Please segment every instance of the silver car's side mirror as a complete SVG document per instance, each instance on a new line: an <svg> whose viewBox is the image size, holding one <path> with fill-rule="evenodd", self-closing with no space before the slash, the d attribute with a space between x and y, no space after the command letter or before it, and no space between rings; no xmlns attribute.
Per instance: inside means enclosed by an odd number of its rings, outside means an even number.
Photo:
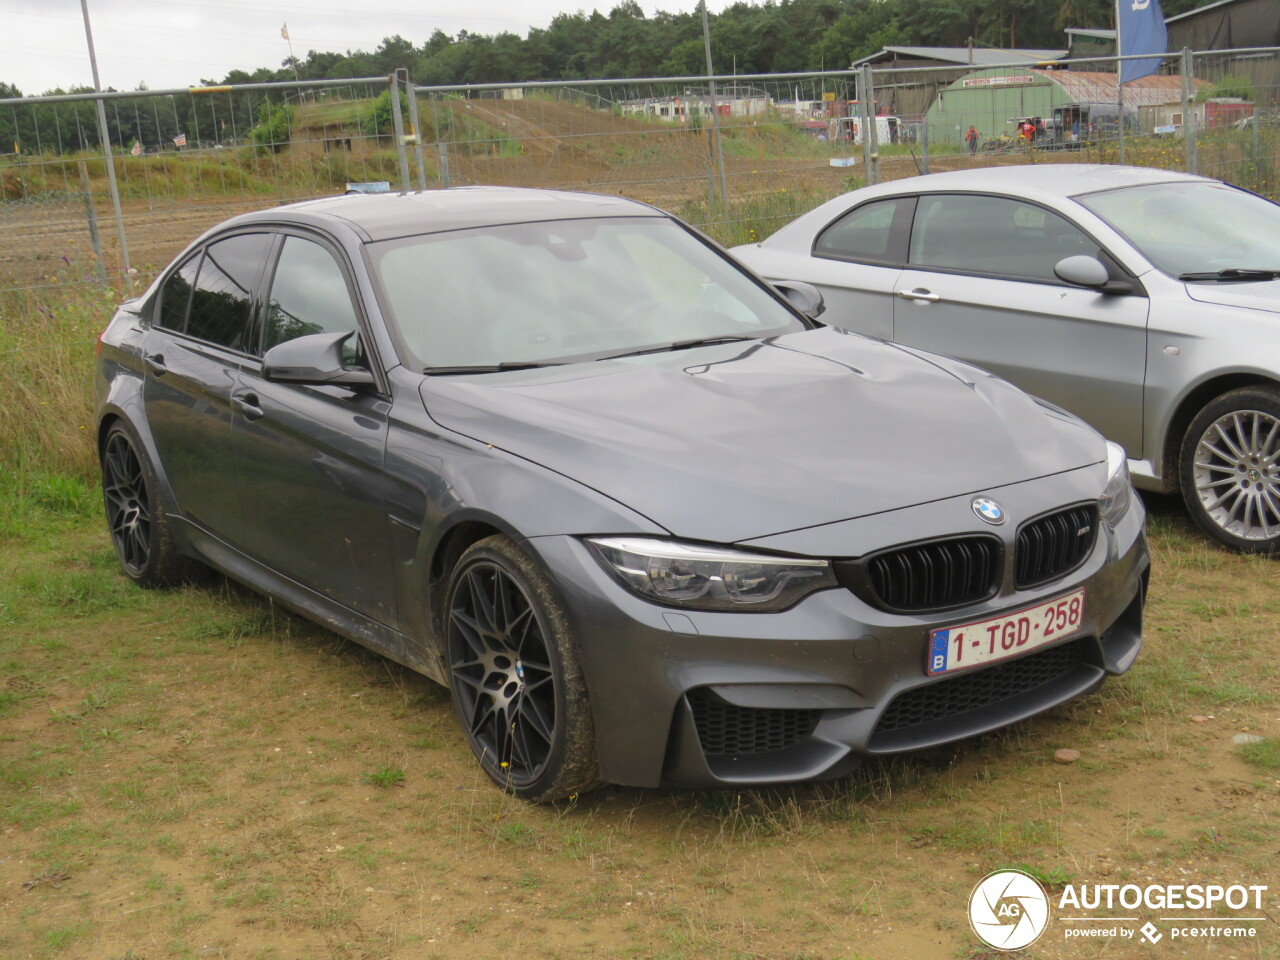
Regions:
<svg viewBox="0 0 1280 960"><path fill-rule="evenodd" d="M813 285L806 282L786 280L773 282L772 286L787 299L792 306L808 318L816 320L825 310L825 301L820 291Z"/></svg>
<svg viewBox="0 0 1280 960"><path fill-rule="evenodd" d="M267 381L319 385L331 384L353 387L375 384L375 380L371 372L361 367L351 367L344 364L342 344L354 335L353 331L337 333L319 333L295 338L270 348L263 357L263 376Z"/></svg>
<svg viewBox="0 0 1280 960"><path fill-rule="evenodd" d="M1054 266L1054 273L1060 280L1073 285L1099 290L1110 281L1110 275L1104 264L1094 257L1083 255L1076 255L1061 260Z"/></svg>

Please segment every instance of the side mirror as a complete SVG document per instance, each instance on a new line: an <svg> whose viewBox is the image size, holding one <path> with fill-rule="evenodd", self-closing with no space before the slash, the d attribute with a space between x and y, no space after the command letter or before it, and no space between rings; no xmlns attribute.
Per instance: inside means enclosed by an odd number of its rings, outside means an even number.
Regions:
<svg viewBox="0 0 1280 960"><path fill-rule="evenodd" d="M1133 289L1131 284L1123 280L1112 280L1106 266L1095 257L1084 255L1077 255L1060 260L1054 267L1054 274L1061 280L1070 284L1095 290L1105 294L1124 294L1131 293Z"/></svg>
<svg viewBox="0 0 1280 960"><path fill-rule="evenodd" d="M272 382L355 387L375 384L375 379L368 369L344 366L341 345L353 335L354 331L347 332L312 334L287 341L269 349L263 357L263 377Z"/></svg>
<svg viewBox="0 0 1280 960"><path fill-rule="evenodd" d="M771 284L778 292L782 294L793 307L808 318L816 320L825 310L825 303L822 294L814 285L800 281L776 281Z"/></svg>

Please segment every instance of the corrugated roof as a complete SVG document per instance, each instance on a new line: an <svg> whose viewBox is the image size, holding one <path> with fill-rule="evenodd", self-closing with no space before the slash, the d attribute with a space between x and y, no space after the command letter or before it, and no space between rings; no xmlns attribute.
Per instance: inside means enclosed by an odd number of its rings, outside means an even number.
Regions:
<svg viewBox="0 0 1280 960"><path fill-rule="evenodd" d="M1070 35L1072 34L1100 39L1110 39L1114 41L1116 33L1114 29L1069 28L1064 31Z"/></svg>
<svg viewBox="0 0 1280 960"><path fill-rule="evenodd" d="M907 46L886 46L876 53L855 61L853 67L874 61L888 54L923 59L932 59L961 65L988 66L1019 62L1041 62L1061 59L1067 55L1067 50L983 48Z"/></svg>
<svg viewBox="0 0 1280 960"><path fill-rule="evenodd" d="M1073 102L1092 102L1113 103L1117 101L1117 78L1114 72L1047 70L1032 70L1033 74L1046 78L1058 84ZM1181 77L1169 75L1152 75L1126 83L1124 93L1124 103L1129 106L1150 106L1177 103L1181 100ZM1204 86L1208 81L1196 80L1196 86Z"/></svg>
<svg viewBox="0 0 1280 960"><path fill-rule="evenodd" d="M1238 2L1240 0L1218 0L1218 2L1207 4L1182 13L1167 17L1165 19L1166 24L1192 17L1213 9L1218 8Z"/></svg>

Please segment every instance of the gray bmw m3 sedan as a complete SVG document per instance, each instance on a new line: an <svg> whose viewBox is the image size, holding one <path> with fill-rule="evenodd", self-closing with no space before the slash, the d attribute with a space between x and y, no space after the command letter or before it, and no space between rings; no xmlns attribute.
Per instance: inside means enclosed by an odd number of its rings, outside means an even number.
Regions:
<svg viewBox="0 0 1280 960"><path fill-rule="evenodd" d="M102 335L95 383L105 510L123 572L144 587L172 584L204 564L449 687L462 730L481 767L500 787L534 801L556 801L603 782L642 786L742 786L827 779L853 771L863 758L951 742L1019 721L1093 689L1137 658L1149 564L1142 506L1132 493L1123 451L1070 414L968 364L820 325L821 297L806 284L764 283L687 225L648 205L612 197L501 187L316 200L235 217L196 239L140 297L124 304Z"/></svg>

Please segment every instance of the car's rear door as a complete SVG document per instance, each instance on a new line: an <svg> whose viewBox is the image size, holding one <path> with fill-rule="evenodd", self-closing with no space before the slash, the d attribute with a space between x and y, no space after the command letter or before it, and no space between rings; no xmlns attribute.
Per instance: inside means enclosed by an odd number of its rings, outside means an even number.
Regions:
<svg viewBox="0 0 1280 960"><path fill-rule="evenodd" d="M395 625L394 566L388 546L383 466L390 401L379 389L273 383L263 378L260 361L242 370L232 393L234 458L245 518L244 548L250 556L292 579L384 624ZM361 314L352 292L350 266L339 249L320 236L286 232L267 279L259 352L305 334L351 331L347 346L352 362L362 360Z"/></svg>
<svg viewBox="0 0 1280 960"><path fill-rule="evenodd" d="M146 379L143 395L146 419L168 485L180 514L226 541L236 544L242 529L239 496L231 456L231 392L240 370L250 359L249 346L257 285L272 237L260 231L223 237L193 252L165 281L143 344Z"/></svg>
<svg viewBox="0 0 1280 960"><path fill-rule="evenodd" d="M893 340L971 362L1077 414L1107 436L1125 446L1131 458L1142 459L1142 407L1149 301L1138 286L1131 295L1105 294L1064 283L1054 276L1053 266L1063 258L1074 255L1107 256L1089 236L1052 210L1012 198L969 194L925 194L917 202L907 267L897 278Z"/></svg>

